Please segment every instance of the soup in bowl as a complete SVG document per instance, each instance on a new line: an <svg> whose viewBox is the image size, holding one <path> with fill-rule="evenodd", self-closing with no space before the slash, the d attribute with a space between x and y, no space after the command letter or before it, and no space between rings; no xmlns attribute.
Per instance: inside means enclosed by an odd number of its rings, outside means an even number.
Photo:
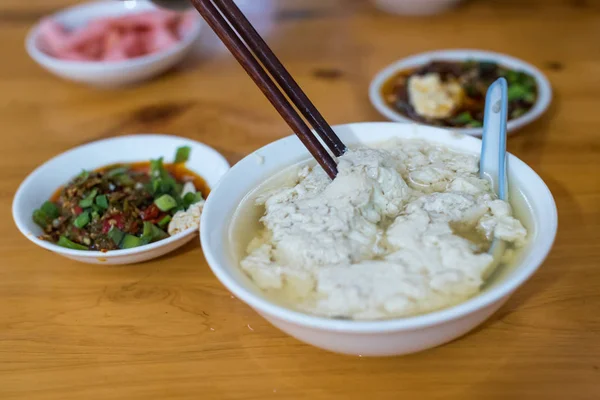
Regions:
<svg viewBox="0 0 600 400"><path fill-rule="evenodd" d="M335 294L325 300L320 292L305 302L294 304L289 297L267 290L271 281L254 273L253 264L248 262L256 248L256 239L269 223L270 204L281 200L267 200L267 216L260 200L274 189L297 182L298 171L309 170L315 163L294 135L265 146L242 160L224 176L207 201L201 223L201 241L207 261L218 279L237 297L249 305L278 328L303 341L324 349L345 354L378 356L407 354L440 345L466 333L481 323L502 305L514 291L534 273L546 257L553 243L557 226L557 215L553 197L540 177L524 163L511 155L508 159L508 168L512 214L507 220L517 236L506 236L506 240L521 243L491 271L484 273L480 269L490 261L486 250L490 243L482 242L480 251L476 251L471 235L467 235L470 240L448 233L444 237L453 239L449 247L455 258L458 270L468 264L473 266L473 270L465 270L468 277L474 269L483 273L476 291L462 297L438 296L433 307L431 301L409 309L396 299L371 307L355 304L349 308L347 303L357 298ZM393 139L400 148L420 140L428 147L445 149L458 155L467 154L465 165L474 163L480 153L481 140L441 129L410 124L384 123L360 123L336 126L334 130L352 151L343 161L346 165L359 147L379 147ZM381 207L393 215L409 216L431 193L423 193L421 198L407 195L405 202L412 205L402 211L394 210L392 202L403 193L397 192ZM378 281L368 274L381 272L382 260L393 259L382 240L382 253L374 255L373 269L363 269L361 282ZM329 284L334 291L344 286L353 289L353 275L341 268L337 283ZM399 229L396 221L383 228L393 245L391 232ZM281 236L276 221L270 239L275 240ZM277 254L287 260L290 253L281 250L281 243ZM432 152L429 157L446 157L444 152ZM393 253L402 259L397 263L407 262L406 254ZM379 152L381 163L387 163L385 152ZM449 224L435 223L433 231ZM429 287L435 295L438 280ZM340 190L344 190L354 184L349 180ZM376 286L372 298L381 297ZM331 311L336 307L343 312L341 316ZM314 291L314 282L306 287L309 292ZM455 252L461 246L472 251ZM362 210L364 214L376 219L373 213ZM319 290L328 284L318 281ZM340 174L348 167L340 164ZM344 197L336 192L335 201ZM337 295L338 302L327 302ZM343 249L330 254L345 254ZM391 268L398 271L397 265L392 263ZM390 313L377 313L384 308ZM274 270L282 270L281 266L275 265ZM304 248L302 254L312 254ZM356 247L348 246L350 253ZM465 194L464 198L476 198ZM317 203L329 200L317 199ZM340 243L332 243L338 249ZM348 236L356 237L353 231Z"/></svg>

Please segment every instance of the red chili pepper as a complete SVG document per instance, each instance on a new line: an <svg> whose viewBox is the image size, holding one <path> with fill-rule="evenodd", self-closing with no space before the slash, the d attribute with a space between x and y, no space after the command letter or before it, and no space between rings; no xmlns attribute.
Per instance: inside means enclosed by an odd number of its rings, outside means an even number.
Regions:
<svg viewBox="0 0 600 400"><path fill-rule="evenodd" d="M83 209L79 206L75 206L73 210L74 210L76 216L80 215L83 211Z"/></svg>
<svg viewBox="0 0 600 400"><path fill-rule="evenodd" d="M143 211L142 211L140 215L143 221L148 221L153 220L157 218L161 211L160 210L155 204L152 204L148 207Z"/></svg>
<svg viewBox="0 0 600 400"><path fill-rule="evenodd" d="M128 230L128 232L132 234L136 234L138 230L139 226L138 221L133 221L130 226Z"/></svg>
<svg viewBox="0 0 600 400"><path fill-rule="evenodd" d="M103 233L105 234L109 232L112 227L112 226L116 226L118 228L122 230L124 227L124 216L121 214L117 214L113 215L109 218L103 221L102 232Z"/></svg>

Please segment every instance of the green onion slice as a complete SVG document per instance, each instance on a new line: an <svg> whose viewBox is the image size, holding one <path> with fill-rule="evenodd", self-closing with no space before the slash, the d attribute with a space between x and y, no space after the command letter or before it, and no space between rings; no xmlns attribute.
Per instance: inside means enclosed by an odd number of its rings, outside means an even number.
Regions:
<svg viewBox="0 0 600 400"><path fill-rule="evenodd" d="M177 201L171 196L167 194L165 194L154 200L155 205L162 211L168 211L173 208L177 206Z"/></svg>
<svg viewBox="0 0 600 400"><path fill-rule="evenodd" d="M74 242L70 240L64 236L60 236L60 237L57 243L59 246L71 249L80 250L86 250L90 249L88 247Z"/></svg>

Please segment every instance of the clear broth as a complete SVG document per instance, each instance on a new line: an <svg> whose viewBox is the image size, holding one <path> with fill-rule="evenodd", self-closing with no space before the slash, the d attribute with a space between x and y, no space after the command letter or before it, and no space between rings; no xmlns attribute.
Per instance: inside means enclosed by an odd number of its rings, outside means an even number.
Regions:
<svg viewBox="0 0 600 400"><path fill-rule="evenodd" d="M233 261L239 266L242 260L246 257L248 245L264 227L260 220L266 211L263 205L259 206L255 203L257 198L270 190L287 186L292 187L297 181L297 173L303 166L316 164L311 160L305 160L289 167L265 180L241 200L232 217L228 237L228 241L233 257ZM504 257L482 286L483 291L505 278L516 266L527 252L533 237L536 235L536 228L531 207L524 193L514 185L509 190L509 200L514 216L519 219L527 230L527 244L517 249L509 247L506 252L511 252L509 257ZM293 301L286 297L285 293L267 292L257 289L261 293L269 299L286 307L295 308Z"/></svg>

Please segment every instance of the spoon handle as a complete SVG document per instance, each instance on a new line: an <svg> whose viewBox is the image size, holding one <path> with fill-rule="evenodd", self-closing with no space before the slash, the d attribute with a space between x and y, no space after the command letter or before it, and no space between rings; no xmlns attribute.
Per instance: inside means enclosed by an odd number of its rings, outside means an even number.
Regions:
<svg viewBox="0 0 600 400"><path fill-rule="evenodd" d="M482 144L480 163L480 177L490 180L493 190L501 200L507 201L508 195L508 187L506 153L506 130L508 105L507 96L507 81L503 78L499 78L489 88L486 95ZM483 273L484 281L492 274L500 263L506 248L506 243L499 239L494 239L488 252L494 259Z"/></svg>
<svg viewBox="0 0 600 400"><path fill-rule="evenodd" d="M501 200L507 200L508 196L507 170L506 155L506 131L508 106L507 93L507 81L503 78L498 78L489 88L487 92L485 106L481 156L480 161L480 176L491 181L492 188Z"/></svg>

